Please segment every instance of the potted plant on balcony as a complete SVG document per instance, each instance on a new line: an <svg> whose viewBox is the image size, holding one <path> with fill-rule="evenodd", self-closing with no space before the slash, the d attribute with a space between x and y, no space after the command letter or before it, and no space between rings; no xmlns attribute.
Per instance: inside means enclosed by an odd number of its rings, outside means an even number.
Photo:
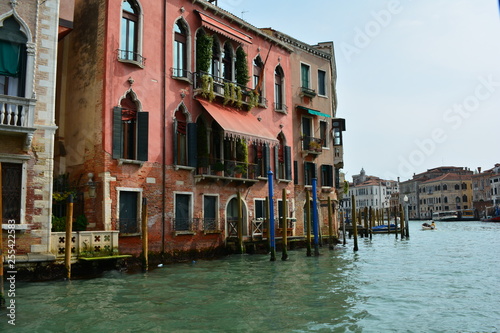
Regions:
<svg viewBox="0 0 500 333"><path fill-rule="evenodd" d="M313 151L320 152L322 147L321 148L321 144L319 142L312 140L309 144L309 150Z"/></svg>
<svg viewBox="0 0 500 333"><path fill-rule="evenodd" d="M222 162L218 161L213 165L213 169L216 174L217 175L221 176L223 171L224 171L224 164Z"/></svg>

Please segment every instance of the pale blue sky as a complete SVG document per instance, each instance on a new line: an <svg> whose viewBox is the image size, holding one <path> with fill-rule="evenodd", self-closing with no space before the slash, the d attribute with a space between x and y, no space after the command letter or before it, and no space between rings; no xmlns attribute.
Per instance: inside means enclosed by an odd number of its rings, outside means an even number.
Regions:
<svg viewBox="0 0 500 333"><path fill-rule="evenodd" d="M337 90L339 104L336 116L346 118L347 130L344 135L346 177L350 182L363 166L367 174L389 179L409 179L413 173L419 173L431 168L448 165L488 169L500 162L500 18L497 0L310 0L306 1L286 0L219 0L218 5L258 27L271 27L312 45L322 41L334 41L338 75Z"/></svg>

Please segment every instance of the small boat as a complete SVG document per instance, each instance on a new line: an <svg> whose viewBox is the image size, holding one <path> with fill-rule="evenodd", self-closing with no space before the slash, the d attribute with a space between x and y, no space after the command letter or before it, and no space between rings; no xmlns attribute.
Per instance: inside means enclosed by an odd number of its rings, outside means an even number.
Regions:
<svg viewBox="0 0 500 333"><path fill-rule="evenodd" d="M492 216L491 218L491 216L481 219L481 221L486 222L500 222L500 215L496 216Z"/></svg>
<svg viewBox="0 0 500 333"><path fill-rule="evenodd" d="M376 226L372 227L372 232L387 232L388 230L388 226L386 225L378 225L380 226ZM396 225L394 224L390 224L390 231L395 231L396 229Z"/></svg>
<svg viewBox="0 0 500 333"><path fill-rule="evenodd" d="M436 228L435 224L434 223L433 221L431 224L425 223L422 224L422 230L435 230Z"/></svg>

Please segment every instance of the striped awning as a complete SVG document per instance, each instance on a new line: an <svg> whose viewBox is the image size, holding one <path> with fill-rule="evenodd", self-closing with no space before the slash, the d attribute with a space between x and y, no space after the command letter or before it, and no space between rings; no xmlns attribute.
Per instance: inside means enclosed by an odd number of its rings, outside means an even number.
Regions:
<svg viewBox="0 0 500 333"><path fill-rule="evenodd" d="M214 119L222 128L226 136L237 137L242 137L251 141L263 141L271 143L278 143L277 135L275 135L258 120L255 116L248 112L241 111L221 105L212 103L204 100L198 99L198 101L202 106Z"/></svg>

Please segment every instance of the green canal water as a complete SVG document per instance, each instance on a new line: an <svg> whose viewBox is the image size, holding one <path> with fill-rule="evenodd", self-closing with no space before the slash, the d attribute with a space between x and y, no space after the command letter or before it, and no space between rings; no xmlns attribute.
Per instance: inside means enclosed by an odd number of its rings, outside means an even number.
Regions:
<svg viewBox="0 0 500 333"><path fill-rule="evenodd" d="M353 241L348 239L347 246L330 251L327 246L320 249L320 257L307 257L305 250L289 251L289 261L270 261L267 255L235 255L214 261L199 261L187 264L167 265L145 274L130 275L118 272L108 272L98 279L16 284L16 326L9 325L5 309L0 311L0 332L358 332L500 332L500 224L477 222L457 222L437 223L437 231L421 231L419 222L410 222L410 240L395 239L394 234L374 235L372 240L359 239L359 252L353 253Z"/></svg>

